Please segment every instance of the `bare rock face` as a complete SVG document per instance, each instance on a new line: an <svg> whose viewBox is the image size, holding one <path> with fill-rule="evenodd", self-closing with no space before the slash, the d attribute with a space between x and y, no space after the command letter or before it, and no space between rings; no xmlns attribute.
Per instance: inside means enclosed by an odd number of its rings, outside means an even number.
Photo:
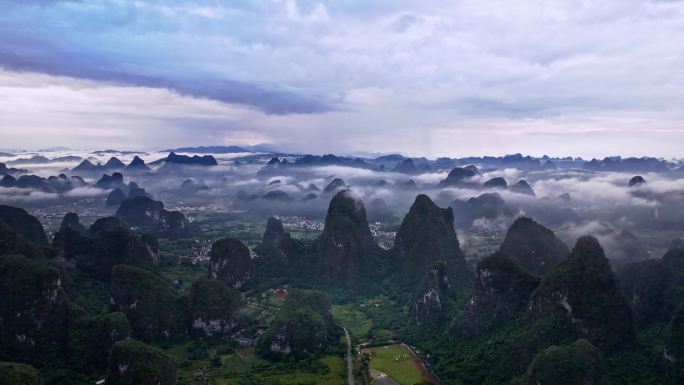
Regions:
<svg viewBox="0 0 684 385"><path fill-rule="evenodd" d="M519 261L522 266L533 274L542 275L548 272L556 266L568 255L569 251L567 247L562 241L555 237L553 232L529 218L525 217L519 217L509 229L505 239L501 246L499 251L514 258Z"/></svg>
<svg viewBox="0 0 684 385"><path fill-rule="evenodd" d="M229 287L236 288L240 288L249 281L254 278L254 267L249 250L240 240L233 238L223 238L214 243L210 252L209 277L214 279L218 279L226 283Z"/></svg>
<svg viewBox="0 0 684 385"><path fill-rule="evenodd" d="M500 325L523 311L527 308L527 301L541 280L527 271L514 259L502 253L497 253L482 260L478 265L476 271L477 277L472 295L467 305L461 329L465 335L476 336L489 329Z"/></svg>
<svg viewBox="0 0 684 385"><path fill-rule="evenodd" d="M63 351L68 338L67 331L70 315L67 297L62 288L62 280L56 268L16 256L1 256L0 264L0 356L26 360L34 359L45 354L55 354Z"/></svg>
<svg viewBox="0 0 684 385"><path fill-rule="evenodd" d="M317 242L318 266L322 279L330 284L350 289L359 289L359 284L368 278L375 257L380 251L371 234L368 223L365 208L362 202L348 190L344 190L337 193L331 200L325 222L325 227Z"/></svg>
<svg viewBox="0 0 684 385"><path fill-rule="evenodd" d="M230 334L239 324L239 309L241 302L241 297L239 292L226 286L222 281L202 277L195 282L192 286L189 293L190 325L190 334L200 337L206 337L225 336Z"/></svg>
<svg viewBox="0 0 684 385"><path fill-rule="evenodd" d="M446 262L440 261L428 268L423 281L417 291L417 298L411 310L411 320L422 329L429 332L437 330L445 324L450 318L450 310L452 309L456 295L456 289L451 281L453 276L448 270L449 268Z"/></svg>
<svg viewBox="0 0 684 385"><path fill-rule="evenodd" d="M584 236L579 239L568 258L545 277L530 298L529 307L530 314L538 319L549 319L548 330L566 330L575 334L577 338L585 338L606 351L614 351L633 342L635 338L631 310L627 301L619 288L615 277L599 243L594 237Z"/></svg>

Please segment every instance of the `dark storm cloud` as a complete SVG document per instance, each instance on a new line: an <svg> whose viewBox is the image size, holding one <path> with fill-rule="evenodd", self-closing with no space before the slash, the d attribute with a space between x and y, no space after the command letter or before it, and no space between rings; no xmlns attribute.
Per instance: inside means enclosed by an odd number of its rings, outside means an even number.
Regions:
<svg viewBox="0 0 684 385"><path fill-rule="evenodd" d="M18 148L55 140L92 147L105 138L127 145L141 147L141 132L160 146L207 144L220 137L223 144L256 144L234 141L237 137L275 142L306 152L377 151L439 156L516 153L600 156L611 154L681 156L678 144L683 140L684 60L684 1L612 0L593 2L531 0L515 3L493 0L485 7L477 0L450 1L442 0L317 1L313 0L227 1L204 0L150 1L101 0L95 1L0 1L0 127L7 127L2 138ZM217 127L200 137L195 123ZM163 134L175 127L174 137ZM224 136L236 129L243 133Z"/></svg>
<svg viewBox="0 0 684 385"><path fill-rule="evenodd" d="M194 79L178 76L163 77L119 69L114 61L72 51L67 51L49 44L32 44L30 51L18 47L30 42L36 43L31 36L13 36L12 39L0 41L0 67L15 71L32 71L55 75L145 87L165 88L183 95L200 98L205 98L223 102L251 106L269 114L314 113L328 111L333 108L322 101L300 96L294 93L267 88L259 85L219 78ZM10 36L8 32L3 36Z"/></svg>

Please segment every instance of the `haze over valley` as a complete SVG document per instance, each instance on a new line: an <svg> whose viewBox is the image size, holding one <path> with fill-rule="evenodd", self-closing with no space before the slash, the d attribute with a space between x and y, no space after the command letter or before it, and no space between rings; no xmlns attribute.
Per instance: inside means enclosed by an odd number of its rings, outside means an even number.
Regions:
<svg viewBox="0 0 684 385"><path fill-rule="evenodd" d="M684 385L684 0L529 0L522 2L499 0L261 0L239 1L203 0L0 0L0 385Z"/></svg>
<svg viewBox="0 0 684 385"><path fill-rule="evenodd" d="M635 353L654 366L626 376L637 383L648 377L666 381L677 378L677 358L648 357L648 349L657 349L658 339L638 342L639 334L661 330L666 344L675 343L678 278L684 228L684 163L676 159L607 157L602 159L535 157L520 155L427 159L394 154L361 157L288 153L235 146L212 146L149 152L122 150L75 151L63 148L2 154L0 189L1 200L3 272L25 271L12 279L31 281L33 268L61 276L33 298L40 303L44 290L53 290L60 299L41 310L22 304L15 321L4 328L4 353L36 366L25 374L53 383L67 381L52 365L67 365L62 354L86 354L91 347L80 342L83 322L93 316L93 327L118 328L88 372L79 372L78 381L86 383L103 378L115 384L156 370L162 383L190 383L207 380L241 384L283 382L277 365L286 365L289 375L329 384L346 379L343 362L333 363L346 352L338 340L348 332L350 379L361 384L389 380L399 383L478 383L507 378L536 378L535 364L548 354L594 354L601 366L579 370L577 380L613 381L623 375L623 361ZM507 338L509 328L522 339L486 355L506 365L492 367L488 360L463 368L469 354L480 355L484 339ZM574 298L567 306L592 307L590 319L542 307L557 300L556 293ZM536 340L524 335L553 319L562 335ZM160 357L129 373L116 370L138 354L156 354ZM564 353L543 350L548 346L576 340ZM399 368L385 367L383 349L388 349ZM326 321L305 318L303 311L326 315ZM36 361L47 354L59 357L46 365ZM33 322L62 325L48 332ZM163 348L165 352L141 353L152 348L137 340ZM12 286L6 286L4 296L20 295ZM313 295L318 307L305 311ZM400 365L420 369L406 375ZM326 369L303 369L304 363ZM508 349L524 349L513 357ZM551 359L552 370L563 370ZM615 321L624 335L615 334Z"/></svg>

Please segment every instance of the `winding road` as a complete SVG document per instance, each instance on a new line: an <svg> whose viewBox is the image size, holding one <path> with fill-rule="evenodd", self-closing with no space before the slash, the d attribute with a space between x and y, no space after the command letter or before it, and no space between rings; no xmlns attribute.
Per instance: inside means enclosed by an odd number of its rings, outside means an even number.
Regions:
<svg viewBox="0 0 684 385"><path fill-rule="evenodd" d="M347 357L348 381L348 385L355 385L354 381L353 370L352 353L351 346L351 340L350 335L346 328L343 328L347 342Z"/></svg>

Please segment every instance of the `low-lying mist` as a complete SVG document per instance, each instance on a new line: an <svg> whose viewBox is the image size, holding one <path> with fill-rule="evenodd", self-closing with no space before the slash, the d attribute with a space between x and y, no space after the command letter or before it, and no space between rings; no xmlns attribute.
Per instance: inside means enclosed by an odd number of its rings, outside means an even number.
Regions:
<svg viewBox="0 0 684 385"><path fill-rule="evenodd" d="M640 235L653 230L681 233L684 228L684 181L679 172L648 172L640 174L646 182L629 185L634 173L590 170L578 168L535 170L512 167L495 168L480 164L468 166L474 174L455 183L444 183L451 170L447 168L406 173L389 171L390 167L331 165L294 166L275 168L266 167L270 154L232 154L217 156L217 166L168 165L162 153L72 153L68 155L103 165L113 155L127 165L137 155L151 166L147 171L111 170L74 171L79 161L32 164L25 161L13 166L12 159L31 159L30 153L3 160L20 171L0 184L0 203L38 208L48 205L69 204L78 212L80 200L103 207L109 194L117 188L129 191L133 182L156 200L187 213L212 212L250 212L265 218L272 215L324 218L331 198L340 189L349 189L364 203L370 221L379 221L396 228L418 194L427 194L440 206L453 208L456 228L462 243L467 246L476 244L489 235L500 240L512 222L519 216L528 216L551 229L570 246L581 235L592 234L598 237L610 256L616 259L630 259L618 246L635 237L638 250ZM103 182L103 173L109 175L120 172L123 180L114 185ZM647 256L649 251L636 251Z"/></svg>

